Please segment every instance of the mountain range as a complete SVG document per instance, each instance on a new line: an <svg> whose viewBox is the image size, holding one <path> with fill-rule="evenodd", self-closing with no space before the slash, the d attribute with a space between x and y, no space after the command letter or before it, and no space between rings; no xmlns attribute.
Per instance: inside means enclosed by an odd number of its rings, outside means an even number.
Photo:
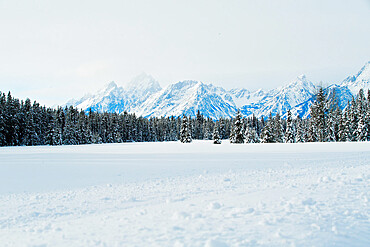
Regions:
<svg viewBox="0 0 370 247"><path fill-rule="evenodd" d="M181 81L162 88L159 83L151 76L144 73L136 77L124 87L118 85L114 82L108 83L105 87L94 94L88 94L78 100L70 100L65 106L74 106L81 109L102 112L108 112L123 113L124 111L146 117L178 116L184 115L195 117L198 110L205 116L215 119L222 117L227 118L234 117L238 108L244 116L267 117L271 112L273 116L278 113L284 118L288 110L292 111L293 116L308 117L315 93L317 92L318 86L312 82L304 75L299 76L284 86L266 91L261 89L252 91L242 88L227 90L223 88L197 81ZM343 109L349 100L362 88L367 91L370 87L370 62L367 62L356 75L350 76L338 84L330 85L327 89L335 90L340 105Z"/></svg>

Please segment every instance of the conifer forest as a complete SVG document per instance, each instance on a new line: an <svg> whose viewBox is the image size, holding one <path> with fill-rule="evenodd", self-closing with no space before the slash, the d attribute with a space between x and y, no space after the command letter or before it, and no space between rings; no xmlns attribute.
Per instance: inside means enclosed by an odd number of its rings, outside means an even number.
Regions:
<svg viewBox="0 0 370 247"><path fill-rule="evenodd" d="M97 143L147 142L180 141L189 144L193 139L202 140L214 140L214 144L220 143L224 139L230 139L230 143L271 143L330 142L369 141L370 107L370 90L366 94L362 89L344 109L340 109L335 93L328 93L320 87L310 108L310 115L306 120L294 115L289 110L285 118L277 114L272 114L268 117L259 119L254 116L245 118L238 112L233 119L222 118L217 120L206 118L198 111L195 119L186 116L176 117L146 118L127 112L123 114L109 113L87 112L71 107L48 108L36 102L31 103L30 99L22 100L12 97L11 93L6 94L0 92L0 146L68 145L75 145Z"/></svg>

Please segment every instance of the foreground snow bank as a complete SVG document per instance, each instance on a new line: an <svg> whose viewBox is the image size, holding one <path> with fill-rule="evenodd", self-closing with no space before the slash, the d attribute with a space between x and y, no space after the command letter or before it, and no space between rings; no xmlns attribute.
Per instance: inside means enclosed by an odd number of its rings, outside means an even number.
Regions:
<svg viewBox="0 0 370 247"><path fill-rule="evenodd" d="M369 246L370 223L369 219L370 143L273 144L231 145L225 142L221 145L213 145L205 140L191 144L171 143L140 143L84 146L0 148L0 244L6 246L260 246L313 246Z"/></svg>

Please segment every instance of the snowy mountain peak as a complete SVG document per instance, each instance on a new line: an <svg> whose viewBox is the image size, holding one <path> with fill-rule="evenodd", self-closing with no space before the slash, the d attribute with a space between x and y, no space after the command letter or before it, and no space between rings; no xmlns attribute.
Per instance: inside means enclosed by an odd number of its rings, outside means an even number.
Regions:
<svg viewBox="0 0 370 247"><path fill-rule="evenodd" d="M171 85L171 87L172 85L174 89L178 89L186 87L193 87L195 85L200 83L201 82L190 80L186 80L184 81L180 81L176 83Z"/></svg>
<svg viewBox="0 0 370 247"><path fill-rule="evenodd" d="M365 81L370 81L370 61L368 61L361 69L356 76L357 81L358 80L363 80L361 81L367 80Z"/></svg>
<svg viewBox="0 0 370 247"><path fill-rule="evenodd" d="M306 80L306 75L304 74L302 74L296 78L300 79L298 80Z"/></svg>
<svg viewBox="0 0 370 247"><path fill-rule="evenodd" d="M115 82L113 81L112 81L108 83L94 95L86 95L80 100L84 100L90 97L97 98L98 96L98 98L106 96L119 89L121 89L123 88L119 88Z"/></svg>
<svg viewBox="0 0 370 247"><path fill-rule="evenodd" d="M106 88L116 88L117 86L117 84L113 81L110 82L106 84Z"/></svg>
<svg viewBox="0 0 370 247"><path fill-rule="evenodd" d="M160 85L152 76L147 74L143 72L144 73L142 73L135 77L128 83L126 87L128 91L139 91L137 90L143 91L150 90L148 91L155 92L159 91L162 89Z"/></svg>
<svg viewBox="0 0 370 247"><path fill-rule="evenodd" d="M272 115L279 114L284 118L289 109L294 116L299 115L306 118L309 114L309 108L313 101L313 96L316 92L317 88L304 74L298 76L283 86L271 90L265 91L261 89L254 91L250 91L243 88L237 88L229 90L199 81L189 80L180 81L169 85L163 90L157 81L150 75L143 73L133 79L123 87L118 86L113 82L108 83L105 87L93 95L86 95L79 100L72 100L66 105L73 105L84 110L92 109L92 111L121 113L125 111L135 113L140 116L149 117L154 116L158 117L167 116L180 116L183 114L194 117L198 110L206 117L216 119L220 117L233 117L239 108L244 116L266 117L272 113ZM367 62L356 75L351 76L344 80L342 84L333 86L335 89L340 101L340 106L343 108L351 96L357 94L360 88L366 90L370 88L370 62Z"/></svg>
<svg viewBox="0 0 370 247"><path fill-rule="evenodd" d="M112 82L107 83L103 89L104 93L105 92L111 91L117 88L118 87L116 83L114 81L110 81Z"/></svg>
<svg viewBox="0 0 370 247"><path fill-rule="evenodd" d="M357 74L348 77L342 82L341 86L346 86L350 89L353 94L357 94L360 89L364 89L366 92L370 87L370 61L366 63L365 64Z"/></svg>

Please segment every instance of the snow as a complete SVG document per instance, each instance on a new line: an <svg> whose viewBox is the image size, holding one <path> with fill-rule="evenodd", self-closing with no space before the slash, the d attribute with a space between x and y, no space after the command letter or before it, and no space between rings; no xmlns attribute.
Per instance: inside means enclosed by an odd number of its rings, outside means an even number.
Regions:
<svg viewBox="0 0 370 247"><path fill-rule="evenodd" d="M363 89L365 93L370 89L370 61L365 64L357 74L352 76L347 77L342 83L341 85L347 87L351 90L352 94L357 95L360 89Z"/></svg>
<svg viewBox="0 0 370 247"><path fill-rule="evenodd" d="M220 145L213 145L211 141L194 141L188 145L177 142L157 143L134 143L47 147L0 147L0 242L2 246L370 246L370 224L369 217L370 143L246 144L229 144L226 140Z"/></svg>
<svg viewBox="0 0 370 247"><path fill-rule="evenodd" d="M291 110L294 116L308 117L310 106L313 100L313 95L317 92L317 87L304 75L299 76L285 85L265 92L261 89L252 92L243 88L238 88L229 90L209 84L197 81L182 81L168 85L166 88L162 89L160 85L152 76L142 73L136 77L123 88L111 83L107 85L100 91L93 95L86 95L79 100L70 100L66 106L73 105L84 110L91 108L94 111L104 112L104 111L120 113L127 112L146 117L180 116L185 114L194 118L198 110L206 117L217 119L221 117L228 118L234 117L239 108L244 116L268 117L270 112L274 115L278 113L285 119L288 110ZM327 88L337 88L337 93L341 102L341 108L344 108L347 103L347 99L358 93L359 89L363 88L366 94L367 90L370 89L370 62L367 62L357 74L346 78L339 86L334 84Z"/></svg>

